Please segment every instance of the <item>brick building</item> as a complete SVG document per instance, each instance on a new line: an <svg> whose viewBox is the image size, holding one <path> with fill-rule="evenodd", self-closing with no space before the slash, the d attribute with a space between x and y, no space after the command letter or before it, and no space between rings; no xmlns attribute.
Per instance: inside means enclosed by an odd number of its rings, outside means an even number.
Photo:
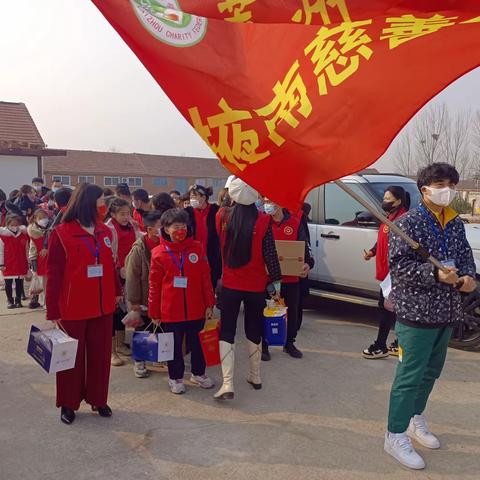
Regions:
<svg viewBox="0 0 480 480"><path fill-rule="evenodd" d="M144 188L151 194L173 190L178 190L182 193L186 192L189 186L195 183L213 187L215 194L224 186L229 173L216 159L207 158L183 157L129 153L105 152L73 150L66 150L66 157L44 157L44 175L47 186L55 179L61 180L64 185L68 185L73 187L82 182L94 183L100 186L113 188L119 183L128 183L132 190L139 188Z"/></svg>
<svg viewBox="0 0 480 480"><path fill-rule="evenodd" d="M37 128L25 104L17 102L8 102L0 101L0 188L7 192L20 187L21 185L30 183L33 177L42 176L42 158L48 154L52 159L56 155L64 155L66 151L48 149Z"/></svg>

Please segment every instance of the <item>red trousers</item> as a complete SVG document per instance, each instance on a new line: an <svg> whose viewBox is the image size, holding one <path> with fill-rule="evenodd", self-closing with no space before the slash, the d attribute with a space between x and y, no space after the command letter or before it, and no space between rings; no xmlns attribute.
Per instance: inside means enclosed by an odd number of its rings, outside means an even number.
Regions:
<svg viewBox="0 0 480 480"><path fill-rule="evenodd" d="M92 406L103 407L107 404L109 385L112 338L112 314L92 319L69 321L62 321L62 325L68 334L73 338L78 339L78 347L75 368L60 372L56 374L57 396L56 403L57 407L64 407L77 411L83 399Z"/></svg>

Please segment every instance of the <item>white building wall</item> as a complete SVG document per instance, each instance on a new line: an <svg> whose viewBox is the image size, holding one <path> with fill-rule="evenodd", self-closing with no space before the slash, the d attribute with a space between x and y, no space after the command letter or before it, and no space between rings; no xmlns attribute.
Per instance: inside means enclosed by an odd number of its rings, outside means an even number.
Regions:
<svg viewBox="0 0 480 480"><path fill-rule="evenodd" d="M33 177L38 176L38 166L37 157L25 156L16 156L0 155L0 187L8 196L9 192L20 187L25 184L30 184Z"/></svg>

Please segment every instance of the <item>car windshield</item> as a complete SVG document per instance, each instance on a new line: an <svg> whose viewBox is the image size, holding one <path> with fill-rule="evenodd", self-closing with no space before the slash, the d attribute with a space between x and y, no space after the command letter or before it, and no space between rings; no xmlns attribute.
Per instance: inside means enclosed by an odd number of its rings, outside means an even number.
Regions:
<svg viewBox="0 0 480 480"><path fill-rule="evenodd" d="M416 184L412 182L398 182L390 183L371 182L369 185L373 192L380 202L382 202L385 190L390 186L394 185L403 187L410 195L411 200L410 204L412 208L419 204L421 200L421 196Z"/></svg>

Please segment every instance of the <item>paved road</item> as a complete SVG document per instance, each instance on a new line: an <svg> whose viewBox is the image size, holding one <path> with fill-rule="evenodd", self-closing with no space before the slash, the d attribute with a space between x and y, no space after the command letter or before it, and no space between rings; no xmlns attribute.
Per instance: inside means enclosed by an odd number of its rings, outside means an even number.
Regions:
<svg viewBox="0 0 480 480"><path fill-rule="evenodd" d="M298 343L305 353L304 360L294 360L275 348L271 363L263 365L264 390L254 392L246 383L246 346L239 342L236 366L236 398L232 403L219 404L212 401L211 393L190 386L186 395L178 397L169 393L166 373L156 372L148 379L134 379L130 365L112 371L111 402L115 417L105 420L90 413L86 406L82 407L73 426L62 425L54 405L54 379L43 372L24 352L30 323L41 319L41 314L16 311L13 316L0 308L0 400L2 407L0 422L0 479L134 480L145 478L176 480L313 479L397 479L480 479L480 378L478 372L479 354L452 350L442 379L432 397L428 413L434 431L440 435L444 449L433 452L420 448L428 463L427 471L420 473L409 472L384 455L382 449L388 393L395 366L395 359L368 361L361 358L358 352L371 341L375 332L371 309L317 300L308 313ZM219 381L219 368L212 368L210 374Z"/></svg>

